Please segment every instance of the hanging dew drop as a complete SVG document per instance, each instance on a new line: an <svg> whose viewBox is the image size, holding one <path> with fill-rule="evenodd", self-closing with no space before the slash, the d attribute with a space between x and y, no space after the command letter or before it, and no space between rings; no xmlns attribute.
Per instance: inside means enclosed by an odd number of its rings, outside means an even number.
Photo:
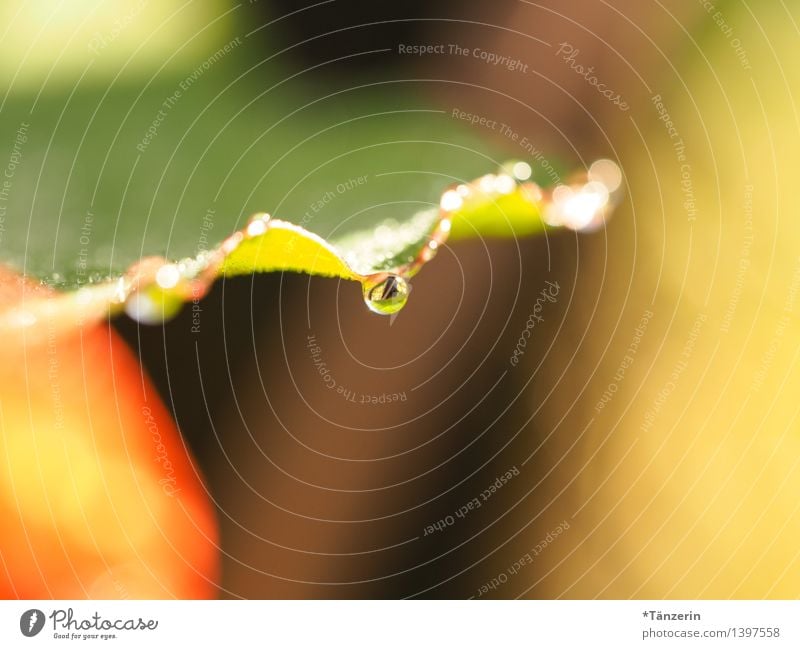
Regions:
<svg viewBox="0 0 800 649"><path fill-rule="evenodd" d="M390 274L377 283L365 283L363 287L364 299L368 308L375 313L386 315L397 313L407 302L409 291L409 286L406 280L402 277Z"/></svg>

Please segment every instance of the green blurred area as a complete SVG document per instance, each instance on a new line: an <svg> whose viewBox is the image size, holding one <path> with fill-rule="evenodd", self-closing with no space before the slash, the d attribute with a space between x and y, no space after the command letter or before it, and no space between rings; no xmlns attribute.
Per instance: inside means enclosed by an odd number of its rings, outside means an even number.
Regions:
<svg viewBox="0 0 800 649"><path fill-rule="evenodd" d="M15 161L1 208L0 260L57 285L75 285L122 271L142 256L158 254L174 259L193 255L223 239L255 212L266 211L327 237L341 238L391 218L400 222L437 202L444 186L494 170L504 157L425 97L430 83L391 78L378 83L326 75L325 64L306 69L295 65L289 54L270 49L270 26L251 37L223 3L208 3L200 13L180 9L179 3L144 4L118 3L116 16L130 16L115 38L109 20L114 8L104 4L103 20L71 7L63 25L54 26L52 16L27 57L22 56L16 39L3 41L7 90L0 129L0 161ZM36 25L27 9L16 33L34 34ZM385 54L370 54L376 66L385 65ZM81 30L74 25L82 14L88 22ZM47 44L64 41L62 52Z"/></svg>

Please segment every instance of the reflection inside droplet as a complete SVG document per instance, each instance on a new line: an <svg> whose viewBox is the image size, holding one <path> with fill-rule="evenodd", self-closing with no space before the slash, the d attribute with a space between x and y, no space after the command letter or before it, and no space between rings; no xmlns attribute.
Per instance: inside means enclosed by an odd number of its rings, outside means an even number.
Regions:
<svg viewBox="0 0 800 649"><path fill-rule="evenodd" d="M409 286L405 279L397 275L389 275L377 283L365 283L363 289L365 303L370 310L378 314L389 315L396 313L406 304L409 292Z"/></svg>

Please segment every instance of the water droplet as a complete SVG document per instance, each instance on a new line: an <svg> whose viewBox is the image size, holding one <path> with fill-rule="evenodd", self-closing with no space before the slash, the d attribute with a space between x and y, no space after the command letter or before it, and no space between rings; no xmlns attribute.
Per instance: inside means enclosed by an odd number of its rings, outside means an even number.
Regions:
<svg viewBox="0 0 800 649"><path fill-rule="evenodd" d="M267 230L267 222L259 218L253 220L247 225L246 230L248 237L256 237L264 234Z"/></svg>
<svg viewBox="0 0 800 649"><path fill-rule="evenodd" d="M532 169L530 165L526 162L522 161L518 161L513 164L512 168L512 172L515 178L520 181L526 181L531 178L532 173Z"/></svg>
<svg viewBox="0 0 800 649"><path fill-rule="evenodd" d="M488 174L481 177L478 181L478 185L480 189L483 193L491 193L494 187L495 175L493 174Z"/></svg>
<svg viewBox="0 0 800 649"><path fill-rule="evenodd" d="M407 302L409 291L409 286L405 279L397 275L389 275L377 283L364 283L364 299L367 306L373 312L384 315L390 315L398 312Z"/></svg>
<svg viewBox="0 0 800 649"><path fill-rule="evenodd" d="M175 264L164 264L157 270L155 278L157 284L164 289L170 289L176 287L182 277L179 269Z"/></svg>
<svg viewBox="0 0 800 649"><path fill-rule="evenodd" d="M183 302L179 296L171 292L162 290L156 287L150 287L144 290L136 292L129 296L125 302L125 312L133 319L144 324L158 324L170 319L176 315L182 306Z"/></svg>
<svg viewBox="0 0 800 649"><path fill-rule="evenodd" d="M223 241L221 247L224 254L227 255L231 254L240 244L244 240L244 235L240 232L236 232Z"/></svg>
<svg viewBox="0 0 800 649"><path fill-rule="evenodd" d="M450 212L459 209L463 204L463 197L455 190L448 190L441 196L440 205L442 210Z"/></svg>
<svg viewBox="0 0 800 649"><path fill-rule="evenodd" d="M509 194L515 189L516 185L515 179L506 174L502 174L495 177L493 185L493 190L501 194Z"/></svg>
<svg viewBox="0 0 800 649"><path fill-rule="evenodd" d="M622 173L618 165L613 161L606 159L601 159L592 163L588 171L588 176L589 180L599 182L606 186L609 193L613 193L620 188L622 181Z"/></svg>

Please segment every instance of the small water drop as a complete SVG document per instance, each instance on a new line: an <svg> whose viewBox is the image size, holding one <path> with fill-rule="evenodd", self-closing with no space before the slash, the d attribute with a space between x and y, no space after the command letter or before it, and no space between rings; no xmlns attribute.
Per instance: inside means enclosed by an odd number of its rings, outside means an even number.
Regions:
<svg viewBox="0 0 800 649"><path fill-rule="evenodd" d="M162 289L170 289L176 287L181 278L180 269L174 264L163 264L158 270L155 276L156 282Z"/></svg>
<svg viewBox="0 0 800 649"><path fill-rule="evenodd" d="M389 315L396 313L406 304L409 292L409 285L405 279L397 275L390 275L376 283L365 283L363 290L365 303L370 310L378 314Z"/></svg>
<svg viewBox="0 0 800 649"><path fill-rule="evenodd" d="M155 287L151 287L144 290L136 292L129 296L125 302L125 312L133 319L143 324L157 324L167 321L176 315L183 305L182 299L174 293Z"/></svg>
<svg viewBox="0 0 800 649"><path fill-rule="evenodd" d="M246 230L248 236L252 238L252 237L256 237L264 234L268 230L267 222L259 218L253 220L247 225Z"/></svg>
<svg viewBox="0 0 800 649"><path fill-rule="evenodd" d="M530 179L532 174L532 169L530 165L526 162L522 161L516 161L513 165L511 170L515 178L520 181L526 181Z"/></svg>
<svg viewBox="0 0 800 649"><path fill-rule="evenodd" d="M457 190L448 190L441 196L440 205L443 210L449 212L459 209L463 204L463 197Z"/></svg>

